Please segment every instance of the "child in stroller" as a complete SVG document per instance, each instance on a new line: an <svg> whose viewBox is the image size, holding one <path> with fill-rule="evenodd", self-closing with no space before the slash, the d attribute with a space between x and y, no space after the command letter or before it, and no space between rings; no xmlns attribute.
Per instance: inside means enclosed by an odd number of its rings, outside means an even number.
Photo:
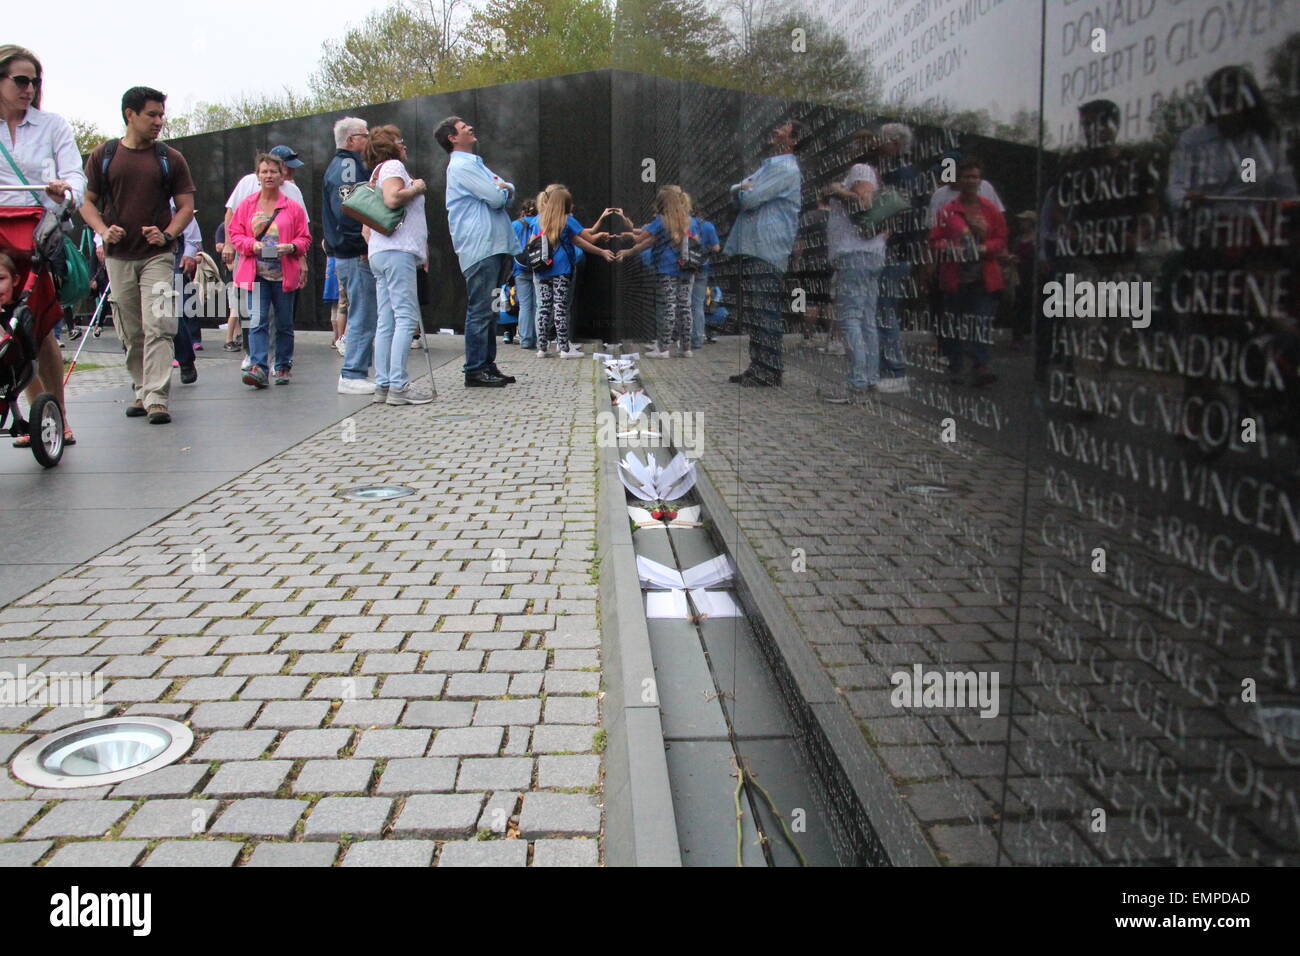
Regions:
<svg viewBox="0 0 1300 956"><path fill-rule="evenodd" d="M24 419L18 402L20 394L36 376L36 358L39 345L63 316L51 270L63 254L60 219L68 213L46 212L42 207L0 207L0 272L5 276L0 282L0 429L7 425L10 436L27 435L35 458L46 468L59 464L65 445L65 425L63 411L57 398L48 392L40 393L31 404L30 419Z"/></svg>

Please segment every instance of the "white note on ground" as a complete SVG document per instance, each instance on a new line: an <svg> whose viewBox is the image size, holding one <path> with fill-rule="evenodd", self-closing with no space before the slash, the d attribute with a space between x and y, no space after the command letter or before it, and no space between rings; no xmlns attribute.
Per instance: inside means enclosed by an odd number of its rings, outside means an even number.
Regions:
<svg viewBox="0 0 1300 956"><path fill-rule="evenodd" d="M743 612L729 591L709 591L702 589L692 589L688 592L700 617L705 618L731 618L743 616Z"/></svg>
<svg viewBox="0 0 1300 956"><path fill-rule="evenodd" d="M692 589L705 589L729 581L734 575L734 568L726 555L721 555L697 565L680 573L681 578L685 586Z"/></svg>
<svg viewBox="0 0 1300 956"><path fill-rule="evenodd" d="M638 555L637 560L638 576L643 587L654 589L681 589L685 587L682 574L678 571L646 557Z"/></svg>
<svg viewBox="0 0 1300 956"><path fill-rule="evenodd" d="M645 609L647 619L675 619L682 620L691 618L690 610L686 598L686 591L679 589L664 591L649 591L645 593Z"/></svg>

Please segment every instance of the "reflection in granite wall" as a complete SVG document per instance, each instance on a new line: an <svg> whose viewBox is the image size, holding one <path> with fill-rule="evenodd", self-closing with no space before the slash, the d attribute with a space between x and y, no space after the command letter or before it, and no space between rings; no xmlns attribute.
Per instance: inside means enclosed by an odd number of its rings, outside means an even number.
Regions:
<svg viewBox="0 0 1300 956"><path fill-rule="evenodd" d="M718 345L645 368L658 402L701 415L706 436L702 461L862 731L862 744L883 767L892 799L942 863L1233 864L1295 862L1300 848L1300 560L1297 339L1297 122L1300 111L1300 6L1281 3L1018 4L957 0L914 4L802 4L801 17L825 16L873 71L872 56L902 57L884 101L849 110L817 106L846 92L811 87L796 101L627 76L614 82L614 182L647 221L655 185L681 183L728 244L750 205L732 189L782 150L772 132L797 121L798 209L767 206L759 234L785 244L780 268L727 253L714 258L707 282L726 310ZM619 338L653 336L655 293L651 271L626 262L614 303ZM779 385L726 380L757 361ZM656 159L657 183L641 178L642 156ZM996 28L1015 6L1023 29ZM753 336L773 346L750 354Z"/></svg>

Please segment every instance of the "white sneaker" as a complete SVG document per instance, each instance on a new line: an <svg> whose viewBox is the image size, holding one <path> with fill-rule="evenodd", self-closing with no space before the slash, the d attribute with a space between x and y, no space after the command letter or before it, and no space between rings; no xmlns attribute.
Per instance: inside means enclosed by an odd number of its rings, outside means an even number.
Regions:
<svg viewBox="0 0 1300 956"><path fill-rule="evenodd" d="M251 368L252 364L251 356L245 355L241 363L241 371L246 371Z"/></svg>
<svg viewBox="0 0 1300 956"><path fill-rule="evenodd" d="M680 349L679 352L680 357L684 358L688 358L692 357L693 353L689 347L684 349Z"/></svg>
<svg viewBox="0 0 1300 956"><path fill-rule="evenodd" d="M538 348L536 354L538 358L545 358L549 355L547 349L543 348Z"/></svg>
<svg viewBox="0 0 1300 956"><path fill-rule="evenodd" d="M345 338L341 337L335 340L333 346L340 356L345 356L346 350L346 343Z"/></svg>
<svg viewBox="0 0 1300 956"><path fill-rule="evenodd" d="M342 394L365 395L372 395L376 389L375 383L368 379L353 379L340 377L337 388L338 393Z"/></svg>
<svg viewBox="0 0 1300 956"><path fill-rule="evenodd" d="M376 386L372 396L372 400L377 403L382 403L386 402L389 391L388 387Z"/></svg>
<svg viewBox="0 0 1300 956"><path fill-rule="evenodd" d="M658 359L662 359L671 357L671 350L660 350L656 348L648 351L644 351L641 353L643 357Z"/></svg>
<svg viewBox="0 0 1300 956"><path fill-rule="evenodd" d="M426 388L421 388L412 384L404 388L389 388L386 400L387 405L422 405L431 403L434 399L432 392Z"/></svg>
<svg viewBox="0 0 1300 956"><path fill-rule="evenodd" d="M558 356L562 359L578 359L584 357L581 351L575 346L571 346L568 351L560 351Z"/></svg>

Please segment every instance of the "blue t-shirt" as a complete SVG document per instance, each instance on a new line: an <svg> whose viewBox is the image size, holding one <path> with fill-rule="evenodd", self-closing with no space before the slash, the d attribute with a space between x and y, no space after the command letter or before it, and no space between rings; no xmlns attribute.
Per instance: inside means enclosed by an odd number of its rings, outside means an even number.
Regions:
<svg viewBox="0 0 1300 956"><path fill-rule="evenodd" d="M660 216L656 216L652 221L643 228L655 236L655 244L642 252L642 261L648 266L652 265L659 274L676 275L682 274L678 264L678 255L680 251L680 243L674 243L668 230ZM689 227L690 235L702 242L700 220L691 216Z"/></svg>
<svg viewBox="0 0 1300 956"><path fill-rule="evenodd" d="M707 255L702 271L706 276L710 267L710 259L713 254L713 248L720 245L720 239L713 223L706 220L692 219L694 229L697 223L701 242Z"/></svg>
<svg viewBox="0 0 1300 956"><path fill-rule="evenodd" d="M573 242L573 238L584 230L584 226L570 214L561 232L560 240L551 251L553 264L548 268L538 270L533 274L541 279L571 272L576 264L581 258L581 252ZM522 222L527 225L516 224L516 232L520 237L522 247L526 249L528 242L541 233L539 216L528 217Z"/></svg>

